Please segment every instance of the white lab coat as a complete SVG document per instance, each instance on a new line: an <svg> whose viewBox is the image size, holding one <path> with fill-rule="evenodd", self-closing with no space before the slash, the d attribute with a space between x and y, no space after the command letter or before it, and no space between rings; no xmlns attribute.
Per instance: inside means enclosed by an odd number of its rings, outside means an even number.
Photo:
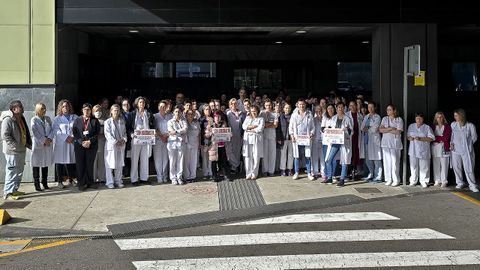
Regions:
<svg viewBox="0 0 480 270"><path fill-rule="evenodd" d="M396 185L400 182L400 171L399 173L400 165L401 149L403 149L403 145L401 139L401 134L384 133L382 137L381 145L383 158L384 176L386 183L392 183ZM382 119L381 126L386 128L391 127L395 128L398 130L403 131L403 121L400 117L394 118L392 121L387 115Z"/></svg>
<svg viewBox="0 0 480 270"><path fill-rule="evenodd" d="M306 135L313 136L315 132L314 117L310 111L306 110L303 117L300 115L298 109L292 113L290 121L289 128L289 133L292 139L293 157L297 159L299 158L299 151L297 141L296 142L297 135ZM311 145L309 146L305 146L305 157L310 159L311 155ZM295 142L293 142L293 138L295 138Z"/></svg>
<svg viewBox="0 0 480 270"><path fill-rule="evenodd" d="M53 162L57 164L72 164L76 163L75 161L74 144L72 143L70 144L65 141L69 137L73 137L73 122L79 117L72 113L68 118L64 115L56 116L53 123L53 140L54 144L53 153Z"/></svg>
<svg viewBox="0 0 480 270"><path fill-rule="evenodd" d="M363 133L361 132L361 128L363 121L364 117L361 113L357 112L357 123L359 130L352 133L352 135L356 132L358 132L358 140L359 154L359 158L361 159L365 159L365 152L363 140ZM352 119L352 131L354 126L352 113L353 112L349 111L345 114L348 116Z"/></svg>
<svg viewBox="0 0 480 270"><path fill-rule="evenodd" d="M415 141L409 141L408 155L420 159L430 159L431 157L430 142L414 140ZM428 137L433 140L436 139L430 126L423 124L418 128L416 122L409 125L407 132L407 136L412 137Z"/></svg>
<svg viewBox="0 0 480 270"><path fill-rule="evenodd" d="M477 135L475 126L471 123L467 122L462 128L458 122L453 122L451 125L452 128L451 145L453 144L452 157L452 163L454 171L456 177L456 181L457 185L464 184L462 172L462 165L465 172L468 182L471 189L476 187L474 172L475 160L475 156L473 144L477 141Z"/></svg>
<svg viewBox="0 0 480 270"><path fill-rule="evenodd" d="M368 121L369 123L368 129L367 133L362 136L362 139L365 140L365 136L369 136L367 137L368 142L366 145L365 151L368 157L368 160L382 160L381 141L381 137L379 129L381 122L381 117L377 114L370 116L370 114L367 114L362 121L361 130L366 127ZM364 144L364 142L361 143Z"/></svg>
<svg viewBox="0 0 480 270"><path fill-rule="evenodd" d="M52 138L53 134L52 123L50 117L45 116L43 121L39 116L34 116L31 120L31 129L33 137L32 140L31 163L31 167L47 167L52 165L53 155L53 145L47 146L43 145L48 138Z"/></svg>
<svg viewBox="0 0 480 270"><path fill-rule="evenodd" d="M186 121L183 118L178 121L174 118L173 118L167 122L169 132L174 131L176 132L176 135L169 135L167 146L169 156L170 172L170 178L173 184L182 182L183 174L183 168L184 150L187 130L188 126Z"/></svg>
<svg viewBox="0 0 480 270"><path fill-rule="evenodd" d="M403 145L401 139L401 134L384 133L382 137L381 143L381 147L383 148L387 148L400 150L403 149ZM384 128L392 127L397 129L398 130L403 131L404 124L403 120L399 117L397 117L392 120L387 116L384 116L381 122L381 126L386 127Z"/></svg>
<svg viewBox="0 0 480 270"><path fill-rule="evenodd" d="M105 168L110 169L121 169L124 165L125 146L127 141L127 138L125 122L122 117L116 121L112 118L108 118L104 123L104 130L106 142L105 143L104 152ZM124 141L124 144L121 146L116 145L119 141Z"/></svg>
<svg viewBox="0 0 480 270"><path fill-rule="evenodd" d="M242 127L245 131L243 137L243 157L250 157L255 156L259 158L263 158L263 140L264 120L261 116L254 119L249 116L245 120L242 125ZM257 128L253 129L254 132L251 131L249 132L246 131L249 125L257 125ZM252 151L249 151L248 145L253 145L253 148L249 149Z"/></svg>
<svg viewBox="0 0 480 270"><path fill-rule="evenodd" d="M160 138L156 138L155 146L154 144L153 148L153 152L156 172L157 174L157 182L166 182L168 175L167 176L168 170L168 156L167 143L162 141ZM168 121L172 118L172 114L166 114L162 117L159 113L154 114L154 119L155 129L163 135L168 134Z"/></svg>
<svg viewBox="0 0 480 270"><path fill-rule="evenodd" d="M340 148L340 164L344 165L348 165L351 163L352 153L352 144L351 137L353 134L353 122L352 120L349 116L345 114L340 127L338 128L346 129L350 129L351 133L349 135L347 130L344 131L344 143ZM331 122L335 123L334 128L336 125L336 123L338 118L338 114L337 114L332 117ZM327 151L326 157L328 157L331 149L331 145L329 145Z"/></svg>

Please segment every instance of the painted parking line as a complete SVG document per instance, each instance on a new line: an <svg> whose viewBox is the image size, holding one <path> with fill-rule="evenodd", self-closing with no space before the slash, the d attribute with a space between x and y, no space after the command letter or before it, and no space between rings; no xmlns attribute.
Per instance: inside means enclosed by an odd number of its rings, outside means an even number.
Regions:
<svg viewBox="0 0 480 270"><path fill-rule="evenodd" d="M336 222L368 221L393 220L399 220L399 218L380 212L356 212L352 213L332 213L310 214L301 214L282 216L242 222L222 225L225 226L248 225L261 225L274 224L313 223Z"/></svg>
<svg viewBox="0 0 480 270"><path fill-rule="evenodd" d="M480 200L476 199L465 194L461 192L453 192L451 193L459 197L472 203L480 206Z"/></svg>
<svg viewBox="0 0 480 270"><path fill-rule="evenodd" d="M178 248L204 247L223 246L253 245L270 244L310 243L329 242L347 242L370 241L420 240L441 239L455 239L454 237L426 228L419 228L417 229L388 229L366 230L347 230L325 231L292 232L247 234L225 235L191 236L181 237L150 238L132 239L125 239L115 240L118 246L123 250L147 249Z"/></svg>
<svg viewBox="0 0 480 270"><path fill-rule="evenodd" d="M252 269L263 270L286 269L320 269L335 268L339 269L344 268L387 267L439 266L480 265L480 250L454 250L450 251L426 251L404 252L364 253L348 253L300 255L264 256L211 258L149 261L134 261L133 263L138 270L148 270L159 269L165 270L176 269L192 270L201 269L211 270L234 269Z"/></svg>
<svg viewBox="0 0 480 270"><path fill-rule="evenodd" d="M57 241L50 243L33 247L15 251L3 253L0 253L0 257L4 257L14 255L28 252L33 251L45 249L53 247L55 247L72 243L78 242L86 239L75 239L73 240L65 240Z"/></svg>
<svg viewBox="0 0 480 270"><path fill-rule="evenodd" d="M24 248L29 244L30 244L32 240L30 239L28 240L22 240L4 241L0 241L0 254L11 252L23 249Z"/></svg>

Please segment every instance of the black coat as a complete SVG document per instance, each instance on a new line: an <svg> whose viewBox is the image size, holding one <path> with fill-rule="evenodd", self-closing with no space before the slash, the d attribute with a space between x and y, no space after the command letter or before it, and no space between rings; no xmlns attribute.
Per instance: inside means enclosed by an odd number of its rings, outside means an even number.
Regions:
<svg viewBox="0 0 480 270"><path fill-rule="evenodd" d="M97 147L98 143L98 135L100 131L100 124L97 118L91 117L87 128L88 132L87 136L83 134L84 128L83 116L81 116L74 121L73 128L73 134L75 139L75 143L77 146L81 146L82 142L86 140L90 140L91 144L90 149Z"/></svg>

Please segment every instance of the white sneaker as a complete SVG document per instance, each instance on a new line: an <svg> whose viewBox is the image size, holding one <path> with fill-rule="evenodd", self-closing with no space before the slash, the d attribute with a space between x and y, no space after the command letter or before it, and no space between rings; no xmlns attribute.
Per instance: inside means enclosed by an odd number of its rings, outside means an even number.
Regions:
<svg viewBox="0 0 480 270"><path fill-rule="evenodd" d="M470 188L471 191L475 193L478 193L479 191L480 190L476 187L474 187Z"/></svg>
<svg viewBox="0 0 480 270"><path fill-rule="evenodd" d="M387 181L385 184L387 186L389 186L393 183L391 181Z"/></svg>
<svg viewBox="0 0 480 270"><path fill-rule="evenodd" d="M109 189L114 189L114 185L112 184L110 184L105 186Z"/></svg>
<svg viewBox="0 0 480 270"><path fill-rule="evenodd" d="M116 185L118 186L116 187L120 188L124 188L124 184L120 183Z"/></svg>
<svg viewBox="0 0 480 270"><path fill-rule="evenodd" d="M438 187L442 186L441 185L440 181L435 181L434 186Z"/></svg>
<svg viewBox="0 0 480 270"><path fill-rule="evenodd" d="M315 179L313 175L309 174L308 177L309 180L314 181Z"/></svg>
<svg viewBox="0 0 480 270"><path fill-rule="evenodd" d="M455 188L456 190L460 190L464 188L465 188L465 184L457 184Z"/></svg>
<svg viewBox="0 0 480 270"><path fill-rule="evenodd" d="M446 188L448 186L448 182L442 182L441 186L442 188Z"/></svg>
<svg viewBox="0 0 480 270"><path fill-rule="evenodd" d="M395 187L399 186L399 182L394 182L390 185L393 187Z"/></svg>
<svg viewBox="0 0 480 270"><path fill-rule="evenodd" d="M420 183L422 187L423 188L427 188L428 186L428 184L424 182L420 182Z"/></svg>
<svg viewBox="0 0 480 270"><path fill-rule="evenodd" d="M297 180L298 178L298 173L295 173L292 178L293 180Z"/></svg>
<svg viewBox="0 0 480 270"><path fill-rule="evenodd" d="M417 182L410 182L409 186L413 186L412 187L417 185Z"/></svg>

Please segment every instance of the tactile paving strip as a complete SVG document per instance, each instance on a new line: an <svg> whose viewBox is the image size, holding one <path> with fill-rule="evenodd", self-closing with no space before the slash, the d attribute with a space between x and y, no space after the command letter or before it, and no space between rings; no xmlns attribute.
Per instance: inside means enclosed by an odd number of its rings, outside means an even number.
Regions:
<svg viewBox="0 0 480 270"><path fill-rule="evenodd" d="M266 205L266 203L256 181L241 179L235 179L233 182L225 181L219 182L217 186L218 192L220 211L242 209L256 207Z"/></svg>

